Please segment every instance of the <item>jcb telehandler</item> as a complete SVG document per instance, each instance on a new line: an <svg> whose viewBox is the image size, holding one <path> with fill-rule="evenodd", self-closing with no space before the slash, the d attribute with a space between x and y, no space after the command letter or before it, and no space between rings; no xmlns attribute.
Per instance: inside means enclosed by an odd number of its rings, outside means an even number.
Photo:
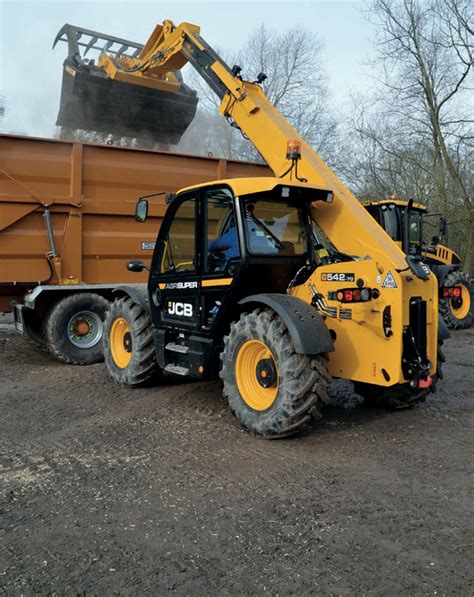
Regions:
<svg viewBox="0 0 474 597"><path fill-rule="evenodd" d="M394 407L407 407L434 391L443 358L436 348L449 333L438 322L438 299L436 278L415 256L405 255L342 183L267 99L260 85L266 76L261 72L253 83L242 79L239 66L229 67L201 37L199 27L184 22L178 26L167 21L157 27L145 46L147 53L138 58L102 55L101 64L111 78L118 76L122 82L138 86L162 72L179 70L189 61L221 100L220 113L251 140L275 173L275 177L225 180L184 189L172 197L159 232L146 290L136 286L121 287L104 323L105 362L112 379L121 384L135 387L162 371L203 380L220 374L231 411L246 430L267 437L279 437L296 432L312 415L318 416L331 376L352 380L359 394ZM137 202L136 219L146 219L146 197ZM143 270L143 263L132 260L127 267L133 271Z"/></svg>
<svg viewBox="0 0 474 597"><path fill-rule="evenodd" d="M428 216L426 206L411 201L403 201L392 197L381 201L366 201L362 203L367 210L402 249L406 253L420 256L437 277L439 288L439 310L449 329L466 329L472 325L474 318L474 288L470 276L462 270L461 260L458 254L448 247L441 244L438 236L434 236L430 242L425 242L423 238L423 219ZM439 220L439 231L441 237L445 235L447 224L445 218L441 216Z"/></svg>

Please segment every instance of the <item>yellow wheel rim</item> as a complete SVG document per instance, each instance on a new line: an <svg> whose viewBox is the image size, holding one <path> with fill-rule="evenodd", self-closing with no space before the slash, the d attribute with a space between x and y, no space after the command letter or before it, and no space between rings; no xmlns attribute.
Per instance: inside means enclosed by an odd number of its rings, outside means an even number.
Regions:
<svg viewBox="0 0 474 597"><path fill-rule="evenodd" d="M124 318L119 317L112 324L110 335L110 347L113 359L118 368L122 368L122 369L127 367L131 361L132 357L132 343L131 330L128 322Z"/></svg>
<svg viewBox="0 0 474 597"><path fill-rule="evenodd" d="M263 342L253 339L247 341L241 346L237 356L235 370L237 387L242 398L247 405L251 408L258 411L263 411L269 408L273 403L276 398L278 391L278 375L274 357L269 348ZM261 383L266 383L266 380L272 384L268 387L264 387Z"/></svg>
<svg viewBox="0 0 474 597"><path fill-rule="evenodd" d="M469 289L462 285L455 286L461 289L461 299L462 301L458 308L456 305L456 299L451 299L450 304L451 309L454 316L459 319L463 319L469 314L471 306L471 298L470 294Z"/></svg>

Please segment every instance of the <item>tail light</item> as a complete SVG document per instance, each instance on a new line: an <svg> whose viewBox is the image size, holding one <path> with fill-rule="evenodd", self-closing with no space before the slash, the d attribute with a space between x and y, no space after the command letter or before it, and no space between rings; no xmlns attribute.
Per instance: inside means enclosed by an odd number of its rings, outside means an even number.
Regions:
<svg viewBox="0 0 474 597"><path fill-rule="evenodd" d="M459 287L442 287L441 290L441 297L444 298L461 298L462 293L462 289Z"/></svg>
<svg viewBox="0 0 474 597"><path fill-rule="evenodd" d="M335 291L330 291L328 294L328 300L336 300L340 302L347 303L365 302L371 300L372 296L372 290L369 288L348 288Z"/></svg>

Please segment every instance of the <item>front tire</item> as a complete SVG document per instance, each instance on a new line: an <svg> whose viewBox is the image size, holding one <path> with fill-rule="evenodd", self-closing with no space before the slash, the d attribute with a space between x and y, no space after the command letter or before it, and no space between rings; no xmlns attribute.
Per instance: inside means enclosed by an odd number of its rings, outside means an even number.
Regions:
<svg viewBox="0 0 474 597"><path fill-rule="evenodd" d="M133 302L130 297L122 297L112 303L105 319L104 326L104 343L103 348L106 367L111 378L118 384L124 386L138 386L143 385L159 373L153 338L153 333L150 316L143 306Z"/></svg>
<svg viewBox="0 0 474 597"><path fill-rule="evenodd" d="M474 290L472 286L470 277L464 272L460 270L452 270L446 276L443 282L443 286L456 287L461 288L461 299L440 299L439 304L439 310L449 329L466 329L472 326L474 318Z"/></svg>
<svg viewBox="0 0 474 597"><path fill-rule="evenodd" d="M320 418L320 410L323 403L327 402L327 387L331 378L327 369L327 359L325 355L305 355L296 353L292 339L285 325L279 316L271 310L257 310L247 314L242 314L238 322L232 324L229 335L224 338L224 350L221 356L222 366L220 375L224 384L224 395L228 398L230 412L237 418L241 426L250 432L268 438L279 438L297 433L311 417Z"/></svg>

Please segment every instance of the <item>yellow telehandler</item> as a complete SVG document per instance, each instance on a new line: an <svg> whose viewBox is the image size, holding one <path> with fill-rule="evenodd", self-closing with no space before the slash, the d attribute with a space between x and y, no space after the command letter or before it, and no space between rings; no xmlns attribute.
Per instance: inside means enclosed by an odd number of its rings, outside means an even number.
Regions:
<svg viewBox="0 0 474 597"><path fill-rule="evenodd" d="M311 416L318 417L331 377L352 380L358 393L393 408L405 408L423 399L435 389L443 357L437 346L450 334L438 319L437 279L416 256L404 254L337 177L267 99L261 86L266 76L261 72L253 82L242 79L240 66L229 67L204 40L197 25L165 23L157 26L138 58L102 53L98 63L107 77L129 86L148 86L157 78L166 82L166 73L178 71L189 62L220 99L220 113L251 140L274 172L274 177L224 180L183 189L167 199L169 205L157 238L147 286L120 287L104 323L104 347L107 370L114 381L125 386L137 386L164 372L199 379L221 376L231 411L246 430L265 437L280 437L297 432ZM147 215L147 198L137 200L136 219L143 222ZM127 269L141 272L145 266L141 261L130 261Z"/></svg>

